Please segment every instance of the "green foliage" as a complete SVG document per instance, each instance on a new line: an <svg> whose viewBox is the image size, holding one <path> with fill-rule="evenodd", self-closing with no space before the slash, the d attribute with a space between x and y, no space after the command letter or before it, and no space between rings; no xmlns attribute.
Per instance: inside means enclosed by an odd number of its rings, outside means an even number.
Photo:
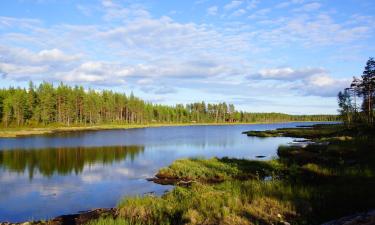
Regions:
<svg viewBox="0 0 375 225"><path fill-rule="evenodd" d="M362 74L361 79L354 77L350 87L346 88L344 92L339 92L338 99L341 116L346 124L350 127L354 123L361 123L372 126L374 125L374 121L375 91L375 62L374 58L369 58ZM362 101L362 111L358 111L358 104L361 99ZM362 98L357 100L357 97L361 97Z"/></svg>
<svg viewBox="0 0 375 225"><path fill-rule="evenodd" d="M342 117L343 121L347 124L351 124L353 119L352 117L355 115L355 108L352 103L351 97L348 89L345 89L342 93L341 90L338 94L338 104L340 109L339 111Z"/></svg>
<svg viewBox="0 0 375 225"><path fill-rule="evenodd" d="M240 122L244 123L259 122L306 121L332 121L337 120L337 117L332 115L324 115L298 116L276 113L248 113L236 111L234 105L225 103L213 104L206 104L205 102L195 103L185 105L179 104L175 106L170 106L148 103L136 97L132 94L130 96L106 90L102 91L96 91L89 88L86 92L82 86L71 87L61 83L56 87L49 83L43 82L36 88L31 81L28 89L14 88L0 89L0 122L4 127L45 126L49 126L53 125L60 126L107 124L135 124L158 123L225 123Z"/></svg>

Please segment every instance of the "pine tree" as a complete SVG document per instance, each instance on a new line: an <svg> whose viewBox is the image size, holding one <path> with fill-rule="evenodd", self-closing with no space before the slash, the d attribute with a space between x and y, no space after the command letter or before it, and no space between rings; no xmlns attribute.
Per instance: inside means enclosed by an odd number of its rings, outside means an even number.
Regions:
<svg viewBox="0 0 375 225"><path fill-rule="evenodd" d="M364 110L367 112L368 118L369 123L372 124L373 122L373 112L374 104L373 99L374 101L375 83L375 60L371 57L367 62L364 70L362 76L361 93L364 98Z"/></svg>
<svg viewBox="0 0 375 225"><path fill-rule="evenodd" d="M55 105L56 107L55 94L55 89L54 89L52 84L45 82L44 82L39 86L38 90L38 94L37 92L40 102L40 116L42 123L46 125L47 124L54 122L54 121L56 110Z"/></svg>

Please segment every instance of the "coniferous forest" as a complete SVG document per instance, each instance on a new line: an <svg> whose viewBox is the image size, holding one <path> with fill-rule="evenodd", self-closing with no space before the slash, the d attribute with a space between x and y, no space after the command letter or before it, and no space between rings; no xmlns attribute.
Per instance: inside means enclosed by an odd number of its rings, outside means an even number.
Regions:
<svg viewBox="0 0 375 225"><path fill-rule="evenodd" d="M352 82L349 87L346 88L338 93L338 100L339 110L342 120L347 126L366 125L373 126L374 124L375 81L375 59L371 57L366 63L363 73L359 78L354 76Z"/></svg>
<svg viewBox="0 0 375 225"><path fill-rule="evenodd" d="M279 113L250 113L236 110L234 105L223 102L218 104L207 104L204 102L200 102L183 105L168 106L147 102L133 95L133 93L128 95L107 90L98 92L92 89L86 90L81 86L76 86L72 87L62 83L55 87L52 83L44 82L37 86L30 82L28 89L22 88L16 88L0 89L0 113L1 123L3 127L14 127L35 126L58 125L66 126L79 125L110 124L110 123L129 124L164 123L218 123L235 122L239 123L266 122L301 121L334 121L338 119L336 115L290 115Z"/></svg>

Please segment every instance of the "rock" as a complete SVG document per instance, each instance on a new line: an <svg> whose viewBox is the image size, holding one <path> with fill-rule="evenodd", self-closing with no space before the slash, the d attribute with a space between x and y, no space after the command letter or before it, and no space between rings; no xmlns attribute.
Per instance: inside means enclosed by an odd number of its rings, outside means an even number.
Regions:
<svg viewBox="0 0 375 225"><path fill-rule="evenodd" d="M77 213L79 214L63 215L55 218L48 221L43 222L41 221L30 222L16 223L12 223L6 222L0 223L0 225L46 225L44 224L53 225L82 225L92 220L98 219L99 217L106 216L113 217L113 219L116 215L116 209L114 208L110 208L108 209L96 209L88 211Z"/></svg>
<svg viewBox="0 0 375 225"><path fill-rule="evenodd" d="M354 214L354 215L344 217L321 224L324 225L375 225L375 210L374 210L366 212Z"/></svg>

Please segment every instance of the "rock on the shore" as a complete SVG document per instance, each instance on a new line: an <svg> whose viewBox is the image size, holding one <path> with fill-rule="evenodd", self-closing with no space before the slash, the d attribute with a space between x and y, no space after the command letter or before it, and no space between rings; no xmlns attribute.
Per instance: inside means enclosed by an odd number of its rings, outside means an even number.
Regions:
<svg viewBox="0 0 375 225"><path fill-rule="evenodd" d="M330 221L322 224L323 225L375 225L375 210L374 210L366 212L354 214L354 215L343 217L339 219Z"/></svg>
<svg viewBox="0 0 375 225"><path fill-rule="evenodd" d="M47 225L45 224L52 225L81 225L85 224L91 220L93 220L98 219L98 218L103 216L114 217L116 216L116 209L114 208L111 208L107 209L98 209L87 211L81 213L68 215L63 215L47 221L38 221L26 222L20 223L0 222L0 225Z"/></svg>

